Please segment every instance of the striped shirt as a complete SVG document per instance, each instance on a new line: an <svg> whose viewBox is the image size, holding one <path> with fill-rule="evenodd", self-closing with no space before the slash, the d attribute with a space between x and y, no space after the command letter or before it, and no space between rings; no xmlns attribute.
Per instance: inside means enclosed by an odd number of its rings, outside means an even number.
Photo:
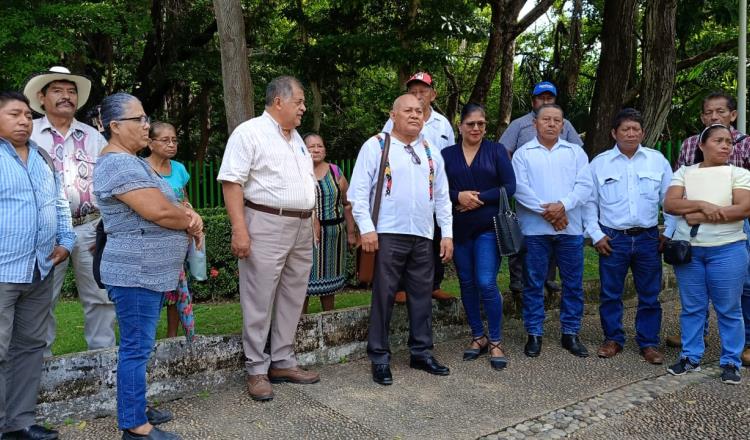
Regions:
<svg viewBox="0 0 750 440"><path fill-rule="evenodd" d="M218 175L217 180L236 183L243 186L244 198L254 203L276 208L304 210L312 210L315 204L315 191L317 180L314 174L312 159L300 135L293 128L290 142L285 138L279 125L267 111L260 116L249 120L236 127L228 141Z"/></svg>
<svg viewBox="0 0 750 440"><path fill-rule="evenodd" d="M29 141L29 149L27 163L23 162L12 145L7 141L0 138L0 283L31 283L36 265L42 278L46 277L52 268L52 263L49 256L57 244L71 251L76 237L72 229L70 209L64 195L59 174L53 173L33 141Z"/></svg>

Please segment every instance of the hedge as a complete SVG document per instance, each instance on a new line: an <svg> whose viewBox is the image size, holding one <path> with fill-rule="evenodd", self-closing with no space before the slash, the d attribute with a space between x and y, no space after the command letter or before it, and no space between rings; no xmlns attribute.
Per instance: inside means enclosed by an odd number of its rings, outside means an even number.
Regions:
<svg viewBox="0 0 750 440"><path fill-rule="evenodd" d="M238 297L238 278L237 259L231 252L231 227L228 217L224 208L209 208L196 211L203 217L206 240L208 279L203 282L192 280L190 284L190 288L196 301L219 300L233 299ZM63 287L64 297L77 297L72 267L69 267ZM347 269L349 274L353 274L355 269L353 252L349 254ZM356 284L356 280L350 275L350 284Z"/></svg>

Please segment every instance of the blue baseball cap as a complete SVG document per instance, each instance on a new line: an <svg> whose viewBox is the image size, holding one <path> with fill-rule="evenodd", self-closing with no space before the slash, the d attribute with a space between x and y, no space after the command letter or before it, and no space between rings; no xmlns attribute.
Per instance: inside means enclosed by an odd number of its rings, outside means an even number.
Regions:
<svg viewBox="0 0 750 440"><path fill-rule="evenodd" d="M543 81L536 84L533 90L532 96L536 96L546 92L550 93L555 96L557 96L557 89L552 83L547 81Z"/></svg>

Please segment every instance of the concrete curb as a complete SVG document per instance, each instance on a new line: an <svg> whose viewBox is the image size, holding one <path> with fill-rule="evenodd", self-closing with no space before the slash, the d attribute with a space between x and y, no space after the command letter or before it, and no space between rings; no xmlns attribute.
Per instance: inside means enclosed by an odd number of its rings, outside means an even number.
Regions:
<svg viewBox="0 0 750 440"><path fill-rule="evenodd" d="M114 414L116 409L116 382L117 348L111 348L52 357L45 360L37 410L38 419L55 424L63 423L67 419L84 419ZM190 347L182 337L158 341L148 367L148 399L161 401L174 399L219 387L243 374L244 360L240 335L206 336L199 335ZM365 355L369 312L368 305L303 316L299 323L295 345L298 361L302 365L338 363ZM433 332L435 343L468 336L462 304L458 300L433 303ZM405 348L408 337L408 317L406 306L395 306L392 319L390 341L394 351ZM506 326L519 326L520 303L506 294ZM585 282L586 313L596 313L598 282ZM663 289L668 290L675 286L671 268L666 268ZM634 295L632 281L629 276L626 285L626 300ZM556 309L560 299L553 296L546 304L546 308ZM554 312L548 314L547 319L556 319Z"/></svg>

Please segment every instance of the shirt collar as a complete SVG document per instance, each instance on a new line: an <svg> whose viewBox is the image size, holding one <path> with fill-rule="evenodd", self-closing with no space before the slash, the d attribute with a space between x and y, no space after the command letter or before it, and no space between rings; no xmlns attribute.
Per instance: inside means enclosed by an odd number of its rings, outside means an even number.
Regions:
<svg viewBox="0 0 750 440"><path fill-rule="evenodd" d="M616 145L612 148L613 153L610 158L611 162L612 161L620 157L622 157L628 160L630 160L620 149L618 144L614 144ZM638 155L645 155L646 154L641 144L639 144L637 149L633 157L635 157Z"/></svg>
<svg viewBox="0 0 750 440"><path fill-rule="evenodd" d="M40 128L39 129L40 132L44 132L46 130L51 130L54 128L45 114L38 122ZM75 131L84 132L85 130L85 126L86 125L74 118L72 122L70 127L71 131Z"/></svg>
<svg viewBox="0 0 750 440"><path fill-rule="evenodd" d="M550 150L550 151L555 149L559 147L562 147L571 148L571 145L568 144L560 141L562 140L558 137L557 141ZM529 147L534 148L543 148L547 148L541 144L537 136L535 136L534 139L534 143Z"/></svg>

